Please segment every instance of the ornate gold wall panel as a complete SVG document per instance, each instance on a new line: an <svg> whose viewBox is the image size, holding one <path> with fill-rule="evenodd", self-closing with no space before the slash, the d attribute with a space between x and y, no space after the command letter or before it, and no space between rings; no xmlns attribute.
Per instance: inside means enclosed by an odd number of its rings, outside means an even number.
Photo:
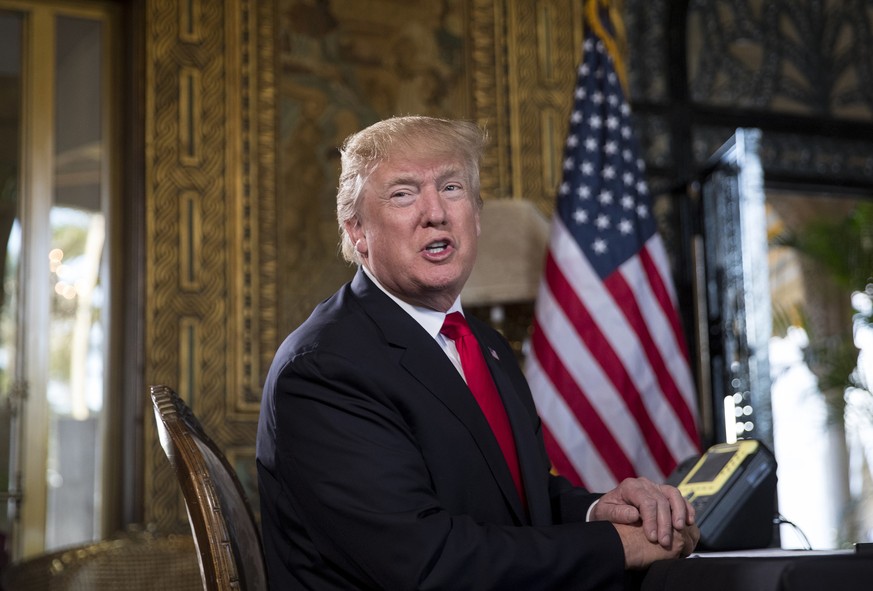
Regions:
<svg viewBox="0 0 873 591"><path fill-rule="evenodd" d="M254 444L261 383L278 342L307 316L314 305L352 275L349 267L338 260L334 197L338 170L338 147L345 136L382 117L411 113L473 118L487 126L494 140L483 164L483 197L532 199L545 212L551 211L581 40L581 3L568 0L393 0L309 2L302 0L147 0L146 44L147 228L146 383L165 383L176 388L231 459L255 499ZM156 439L151 409L145 409L145 517L165 529L184 529L186 522L174 477Z"/></svg>
<svg viewBox="0 0 873 591"><path fill-rule="evenodd" d="M583 34L582 19L582 2L578 0L542 0L535 2L524 0L474 0L471 38L475 119L490 129L494 145L483 163L483 197L488 198L512 197L532 200L545 214L552 211L557 187L561 179L562 150L566 134L577 65L580 59Z"/></svg>
<svg viewBox="0 0 873 591"><path fill-rule="evenodd" d="M202 0L148 0L146 10L146 291L146 384L165 383L177 389L214 439L228 452L249 485L248 464L254 465L254 442L262 378L277 342L276 303L276 271L277 241L275 189L276 164L274 3L245 0L206 2ZM151 408L145 409L145 519L165 530L188 528L178 485L157 440Z"/></svg>

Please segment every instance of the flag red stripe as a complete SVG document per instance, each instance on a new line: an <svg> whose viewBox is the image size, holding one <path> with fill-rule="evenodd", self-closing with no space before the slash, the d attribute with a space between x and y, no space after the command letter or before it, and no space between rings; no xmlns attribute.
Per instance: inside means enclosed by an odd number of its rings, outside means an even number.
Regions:
<svg viewBox="0 0 873 591"><path fill-rule="evenodd" d="M551 432L544 423L542 429L546 450L554 470L573 484L587 489L586 484L576 470L573 465L564 453L562 448Z"/></svg>
<svg viewBox="0 0 873 591"><path fill-rule="evenodd" d="M599 448L579 422L565 399L555 388L555 383L540 363L535 349L531 346L526 365L527 376L542 422L546 425L577 473L584 476L584 482L598 490L609 490L618 484L615 478L599 452ZM555 350L568 372L579 382L584 383L589 389L612 392L612 386L597 368L596 375L588 373L594 368L590 353L585 350L557 303L552 298L551 294L542 282L539 295L541 304L537 310L535 326L544 333L551 343L562 343L561 347ZM638 439L638 430L628 412L607 403L607 413L612 410L612 414L600 415L611 424L613 434L625 439L630 435L633 440ZM646 475L659 480L663 475L653 473L657 471L653 460L646 454ZM580 375L591 376L588 380L580 379Z"/></svg>
<svg viewBox="0 0 873 591"><path fill-rule="evenodd" d="M618 273L614 273L603 282L616 304L637 337L642 352L645 356L652 373L656 378L660 392L674 409L676 399L682 400L665 364L660 352L646 326L633 292L622 275ZM674 467L676 462L660 435L660 431L650 419L642 399L634 388L634 407L645 420L639 421L640 427L662 472L666 474ZM623 388L621 392L627 392L629 388Z"/></svg>
<svg viewBox="0 0 873 591"><path fill-rule="evenodd" d="M537 359L554 386L573 413L579 423L591 439L598 442L598 452L617 482L635 473L634 468L609 429L602 420L585 393L567 370L535 319L531 344Z"/></svg>
<svg viewBox="0 0 873 591"><path fill-rule="evenodd" d="M666 283L650 253L647 244L639 253L640 261L646 272L649 281L650 287L670 324L676 343L683 357L688 361L690 358L679 319L679 315L675 313L675 304Z"/></svg>
<svg viewBox="0 0 873 591"><path fill-rule="evenodd" d="M659 429L655 426L638 390L628 371L598 327L588 310L561 272L550 251L546 258L544 275L550 289L572 323L589 350L597 353L596 360L625 402L662 474L668 474L676 464L676 460L662 438ZM570 397L565 391L558 388L565 398ZM598 441L597 437L591 434L592 440Z"/></svg>
<svg viewBox="0 0 873 591"><path fill-rule="evenodd" d="M688 357L684 339L679 325L678 314L673 313L673 303L664 284L663 279L650 255L648 248L644 247L640 252L640 262L646 274L650 288L664 312L670 324L674 339L680 349L671 353L675 354L681 354L687 362ZM664 365L665 382L661 385L665 396L673 408L691 441L696 441L697 437L696 421L690 409L688 402L683 396L672 376ZM658 359L663 361L662 352L658 348ZM657 347L652 340L652 347ZM659 382L662 373L659 371ZM650 337L650 333L645 333Z"/></svg>

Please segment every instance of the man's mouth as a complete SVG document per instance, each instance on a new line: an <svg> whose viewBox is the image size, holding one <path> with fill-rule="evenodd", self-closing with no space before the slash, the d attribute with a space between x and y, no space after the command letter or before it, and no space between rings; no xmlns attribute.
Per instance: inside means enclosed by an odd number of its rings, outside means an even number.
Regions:
<svg viewBox="0 0 873 591"><path fill-rule="evenodd" d="M435 254L445 251L449 245L447 241L436 241L426 245L425 249L428 253Z"/></svg>

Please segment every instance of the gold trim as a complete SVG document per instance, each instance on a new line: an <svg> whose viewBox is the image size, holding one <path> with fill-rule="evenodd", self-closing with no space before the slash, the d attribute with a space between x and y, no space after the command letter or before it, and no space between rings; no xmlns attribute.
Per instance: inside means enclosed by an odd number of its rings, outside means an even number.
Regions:
<svg viewBox="0 0 873 591"><path fill-rule="evenodd" d="M509 56L508 81L510 145L513 196L531 200L545 213L553 209L556 190L561 178L560 171L554 167L563 150L575 81L576 67L581 56L581 44L583 36L583 17L580 3L567 0L554 0L532 3L521 0L508 0L507 49Z"/></svg>
<svg viewBox="0 0 873 591"><path fill-rule="evenodd" d="M200 25L201 15L201 4L200 0L181 0L179 3L179 40L191 43L199 43L202 39L202 33Z"/></svg>
<svg viewBox="0 0 873 591"><path fill-rule="evenodd" d="M178 217L180 221L179 258L179 267L180 287L186 291L196 291L201 287L200 274L201 270L202 216L202 207L198 193L193 191L186 191L180 196Z"/></svg>
<svg viewBox="0 0 873 591"><path fill-rule="evenodd" d="M277 220L275 198L276 149L274 47L275 2L244 0L182 6L172 0L146 0L146 303L146 384L172 384L184 396L211 437L222 447L252 442L255 436L262 378L276 345L276 264ZM145 424L145 517L166 531L184 530L177 485L157 442L153 419ZM181 12L184 8L196 21L190 31Z"/></svg>
<svg viewBox="0 0 873 591"><path fill-rule="evenodd" d="M201 130L201 72L193 67L184 67L180 69L178 85L179 91L178 109L179 115L178 135L182 163L188 166L197 166L200 162L201 143L199 140L202 135Z"/></svg>
<svg viewBox="0 0 873 591"><path fill-rule="evenodd" d="M229 211L227 186L231 183L226 166L227 137L225 21L222 4L211 4L209 10L194 11L198 16L196 43L180 31L179 4L173 0L146 0L146 291L146 327L145 384L174 384L192 404L205 427L221 442L240 437L239 427L227 428L224 398L220 393L227 391L228 342L234 327L227 322L231 287L229 281L227 227L235 223ZM178 485L156 440L154 420L145 421L145 515L166 531L185 528L179 521ZM253 420L247 437L254 432Z"/></svg>
<svg viewBox="0 0 873 591"><path fill-rule="evenodd" d="M201 362L200 358L201 326L200 319L195 317L181 317L179 323L179 366L178 370L180 377L178 389L180 397L187 403L189 407L195 408L201 402L196 397L196 393L200 392L200 372Z"/></svg>
<svg viewBox="0 0 873 591"><path fill-rule="evenodd" d="M483 157L480 169L482 198L496 198L511 195L509 176L510 164L508 153L509 141L506 135L509 126L506 117L506 79L504 75L506 55L501 49L505 39L504 25L505 11L502 0L472 0L470 35L470 57L473 73L471 85L473 98L472 103L476 121L490 132L491 144Z"/></svg>
<svg viewBox="0 0 873 591"><path fill-rule="evenodd" d="M232 343L233 358L228 366L228 412L245 416L259 412L262 382L277 343L277 232L278 217L275 200L276 150L276 96L274 65L276 8L269 2L237 1L230 12L233 16L228 19L228 111L231 115L228 125L229 146L227 167L234 181L232 205L237 223L230 227L229 242L238 247L231 254L229 268L234 287L230 301L238 337Z"/></svg>
<svg viewBox="0 0 873 591"><path fill-rule="evenodd" d="M560 163L572 99L576 68L580 57L583 29L582 4L571 0L545 0L535 3L524 0L472 0L471 50L473 105L476 120L489 129L493 141L482 162L482 193L484 198L520 198L532 200L543 213L551 212L557 186L560 181Z"/></svg>

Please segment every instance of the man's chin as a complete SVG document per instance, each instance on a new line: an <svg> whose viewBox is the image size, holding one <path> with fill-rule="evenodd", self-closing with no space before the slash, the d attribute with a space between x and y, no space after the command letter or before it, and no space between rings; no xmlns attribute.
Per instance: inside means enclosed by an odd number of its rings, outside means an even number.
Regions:
<svg viewBox="0 0 873 591"><path fill-rule="evenodd" d="M435 310L444 311L448 310L460 294L464 284L456 280L454 281L436 282L434 281L418 285L418 289L413 297L422 305Z"/></svg>

